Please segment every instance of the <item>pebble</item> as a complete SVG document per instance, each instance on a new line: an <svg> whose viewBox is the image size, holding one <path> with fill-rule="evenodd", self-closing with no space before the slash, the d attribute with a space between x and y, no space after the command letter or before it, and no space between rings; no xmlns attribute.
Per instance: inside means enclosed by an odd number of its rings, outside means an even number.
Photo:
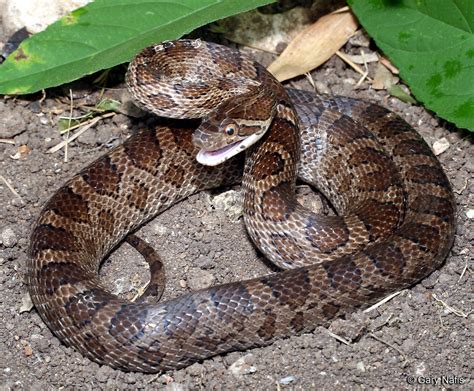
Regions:
<svg viewBox="0 0 474 391"><path fill-rule="evenodd" d="M433 151L436 156L440 155L441 154L447 150L450 146L450 142L444 137L438 140L433 143Z"/></svg>
<svg viewBox="0 0 474 391"><path fill-rule="evenodd" d="M31 298L31 297L27 291L22 297L22 304L19 310L19 313L28 312L32 309L34 305L33 304Z"/></svg>
<svg viewBox="0 0 474 391"><path fill-rule="evenodd" d="M232 221L238 221L239 217L243 215L243 200L241 196L241 193L233 190L229 190L216 196L212 199L212 205L217 209L223 210L230 217Z"/></svg>
<svg viewBox="0 0 474 391"><path fill-rule="evenodd" d="M113 371L110 367L103 365L105 366L101 366L96 373L96 379L101 383L106 383L109 378L110 378Z"/></svg>
<svg viewBox="0 0 474 391"><path fill-rule="evenodd" d="M296 377L292 375L291 375L280 379L279 382L280 384L287 385L292 382L296 380Z"/></svg>
<svg viewBox="0 0 474 391"><path fill-rule="evenodd" d="M255 373L258 369L253 365L254 361L254 357L251 353L242 357L237 360L229 367L229 371L235 376L240 376Z"/></svg>
<svg viewBox="0 0 474 391"><path fill-rule="evenodd" d="M191 277L188 277L187 282L191 290L197 290L207 288L213 285L215 280L215 276L211 273L205 270L197 269L193 269L187 274Z"/></svg>
<svg viewBox="0 0 474 391"><path fill-rule="evenodd" d="M364 363L362 361L358 361L360 362L357 362L356 367L360 372L364 372L366 371Z"/></svg>
<svg viewBox="0 0 474 391"><path fill-rule="evenodd" d="M15 246L18 240L16 235L14 231L9 227L7 227L2 230L0 237L1 244L8 248Z"/></svg>
<svg viewBox="0 0 474 391"><path fill-rule="evenodd" d="M467 218L472 219L474 219L474 209L470 209L466 211L466 214Z"/></svg>
<svg viewBox="0 0 474 391"><path fill-rule="evenodd" d="M208 256L204 255L200 255L196 260L196 263L199 268L204 269L204 270L211 269L215 267L213 260Z"/></svg>

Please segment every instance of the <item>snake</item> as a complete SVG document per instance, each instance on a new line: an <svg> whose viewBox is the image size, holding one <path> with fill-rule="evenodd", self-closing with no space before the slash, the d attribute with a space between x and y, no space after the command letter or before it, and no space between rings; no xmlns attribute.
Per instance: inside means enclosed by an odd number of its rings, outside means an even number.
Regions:
<svg viewBox="0 0 474 391"><path fill-rule="evenodd" d="M55 335L64 343L94 361L123 371L160 372L178 369L219 354L268 345L277 339L310 332L357 308L363 308L396 291L410 287L441 266L452 245L455 231L455 201L449 182L437 158L419 134L399 116L376 103L345 97L320 96L310 92L283 87L264 67L236 49L200 40L185 39L163 42L142 50L130 63L126 76L127 87L139 105L157 114L155 125L143 128L68 180L45 204L32 230L26 274L29 292L38 313ZM112 294L99 279L98 271L102 260L130 234L159 213L198 191L241 183L243 202L243 219L249 236L261 253L279 269L274 273L248 280L217 285L164 301L130 301ZM295 192L297 179L317 188L335 209L334 215L316 213L297 203ZM142 251L152 256L152 250L144 244Z"/></svg>

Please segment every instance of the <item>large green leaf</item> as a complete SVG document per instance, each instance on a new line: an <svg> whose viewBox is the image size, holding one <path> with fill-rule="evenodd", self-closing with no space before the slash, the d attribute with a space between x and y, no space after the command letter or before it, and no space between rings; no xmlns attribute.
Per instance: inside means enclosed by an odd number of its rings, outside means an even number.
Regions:
<svg viewBox="0 0 474 391"><path fill-rule="evenodd" d="M23 94L62 84L80 77L130 60L141 48L160 41L178 38L198 27L216 20L270 3L275 0L97 0L84 7L76 10L50 26L43 32L35 35L24 42L0 67L0 94Z"/></svg>
<svg viewBox="0 0 474 391"><path fill-rule="evenodd" d="M441 117L453 122L459 127L474 130L474 0L348 0L353 10L362 24L378 45L390 58L399 69L402 77L409 85L414 95L430 109L434 111Z"/></svg>

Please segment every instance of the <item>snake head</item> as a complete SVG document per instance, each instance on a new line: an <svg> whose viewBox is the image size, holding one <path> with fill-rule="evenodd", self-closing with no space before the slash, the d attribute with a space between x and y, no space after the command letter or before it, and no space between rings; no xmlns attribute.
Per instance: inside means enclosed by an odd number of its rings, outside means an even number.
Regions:
<svg viewBox="0 0 474 391"><path fill-rule="evenodd" d="M276 104L273 98L267 100L258 92L256 96L252 90L251 93L242 95L221 104L205 118L193 135L193 144L200 149L196 157L199 163L210 166L215 166L222 163L256 143L267 131L274 117Z"/></svg>

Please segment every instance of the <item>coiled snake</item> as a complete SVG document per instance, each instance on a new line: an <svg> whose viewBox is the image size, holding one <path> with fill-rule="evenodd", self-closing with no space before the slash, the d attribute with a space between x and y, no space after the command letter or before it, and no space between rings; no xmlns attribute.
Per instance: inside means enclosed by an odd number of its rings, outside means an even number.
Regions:
<svg viewBox="0 0 474 391"><path fill-rule="evenodd" d="M27 273L30 294L38 311L49 327L62 341L95 361L123 370L153 372L178 368L220 353L265 345L278 338L309 331L354 308L367 305L395 290L410 286L436 269L446 256L452 244L455 226L455 203L449 184L438 161L418 134L399 117L378 105L347 98L323 99L306 92L284 89L263 67L233 49L196 40L169 41L143 50L131 63L127 76L129 89L143 105L161 116L180 118L203 118L201 123L165 119L153 130L146 128L84 169L56 192L43 209L33 230ZM244 222L254 243L272 262L286 270L265 277L216 286L156 304L124 301L108 292L98 279L98 264L128 233L173 204L195 192L240 181L244 191ZM295 202L295 182L297 176L321 190L331 201L340 216L318 216ZM242 178L241 153L246 148L246 161Z"/></svg>

